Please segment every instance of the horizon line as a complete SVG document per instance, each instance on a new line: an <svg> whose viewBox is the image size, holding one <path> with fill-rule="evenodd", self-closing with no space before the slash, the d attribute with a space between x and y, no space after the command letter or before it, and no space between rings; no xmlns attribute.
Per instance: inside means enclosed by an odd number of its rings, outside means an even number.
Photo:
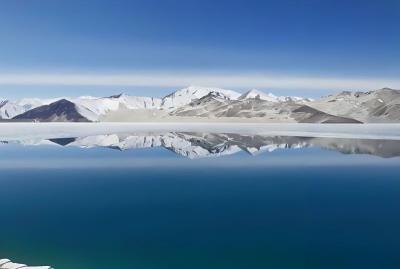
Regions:
<svg viewBox="0 0 400 269"><path fill-rule="evenodd" d="M68 73L0 73L0 85L39 86L37 85L80 86L124 86L147 87L184 87L190 85L201 85L205 87L246 88L265 88L301 90L319 90L323 89L328 90L371 90L385 88L400 88L400 79L386 78L364 78L360 77L350 78L340 77L306 76L259 74L200 74L177 72L165 73L157 72L155 73L123 73L119 74L111 73L92 73L88 74Z"/></svg>

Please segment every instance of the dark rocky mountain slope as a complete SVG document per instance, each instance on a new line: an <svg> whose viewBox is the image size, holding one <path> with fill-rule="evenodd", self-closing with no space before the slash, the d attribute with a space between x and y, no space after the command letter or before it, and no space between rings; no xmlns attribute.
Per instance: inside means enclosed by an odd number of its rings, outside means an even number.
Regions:
<svg viewBox="0 0 400 269"><path fill-rule="evenodd" d="M76 105L68 100L62 99L51 104L38 107L28 111L13 118L13 119L18 120L34 121L45 122L86 122L90 121L79 113Z"/></svg>

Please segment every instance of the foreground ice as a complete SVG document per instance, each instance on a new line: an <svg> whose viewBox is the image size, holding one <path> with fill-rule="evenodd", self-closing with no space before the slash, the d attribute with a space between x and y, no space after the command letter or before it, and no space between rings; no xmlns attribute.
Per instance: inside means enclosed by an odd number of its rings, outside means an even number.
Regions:
<svg viewBox="0 0 400 269"><path fill-rule="evenodd" d="M0 269L53 269L49 266L28 266L24 264L14 263L12 262L8 259L0 259Z"/></svg>
<svg viewBox="0 0 400 269"><path fill-rule="evenodd" d="M253 123L169 123L166 122L157 123L150 123L0 123L0 140L47 138L59 138L78 137L117 133L140 132L199 132L230 133L254 135L289 136L324 137L347 138L382 139L400 140L400 124L275 124Z"/></svg>

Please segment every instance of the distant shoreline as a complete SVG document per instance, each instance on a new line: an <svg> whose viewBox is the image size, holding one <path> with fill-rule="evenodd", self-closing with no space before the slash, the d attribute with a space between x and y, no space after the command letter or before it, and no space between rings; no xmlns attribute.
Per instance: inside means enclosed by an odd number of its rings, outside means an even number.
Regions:
<svg viewBox="0 0 400 269"><path fill-rule="evenodd" d="M255 135L260 134L264 135L279 136L328 137L345 138L386 139L400 140L400 124L317 124L313 123L309 124L297 123L237 123L215 122L187 122L183 123L171 122L141 122L107 123L103 122L99 123L46 123L0 122L0 139L4 140L9 139L46 138L59 138L76 137L105 134L120 133L151 133L174 132L193 132L216 133L234 133L246 135Z"/></svg>

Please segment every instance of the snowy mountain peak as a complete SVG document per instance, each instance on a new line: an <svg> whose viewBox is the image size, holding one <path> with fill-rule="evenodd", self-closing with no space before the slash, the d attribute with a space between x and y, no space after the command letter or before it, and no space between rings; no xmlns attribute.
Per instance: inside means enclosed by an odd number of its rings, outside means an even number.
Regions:
<svg viewBox="0 0 400 269"><path fill-rule="evenodd" d="M129 109L159 109L161 105L161 99L149 97L130 96L122 93L122 94L105 97L101 98L91 97L81 97L74 99L69 99L73 102L79 107L79 112L87 118L92 121L98 121L100 117L110 112L118 110L122 108Z"/></svg>
<svg viewBox="0 0 400 269"><path fill-rule="evenodd" d="M252 89L242 95L238 98L239 100L254 99L258 99L271 102L276 102L274 103L281 102L297 102L304 103L302 102L312 101L312 99L294 96L277 96L271 93L265 93L261 91L254 89Z"/></svg>
<svg viewBox="0 0 400 269"><path fill-rule="evenodd" d="M217 88L204 87L196 86L189 86L189 87L176 91L166 96L162 100L162 107L169 109L171 108L175 108L186 105L192 102L193 100L202 98L202 97L206 96L212 92L221 94L227 97L232 100L236 100L241 94L234 91Z"/></svg>
<svg viewBox="0 0 400 269"><path fill-rule="evenodd" d="M208 96L216 99L231 100L229 99L231 98L226 95L220 92L215 92L213 91L211 92L207 95L204 97L208 97Z"/></svg>
<svg viewBox="0 0 400 269"><path fill-rule="evenodd" d="M249 99L258 99L273 102L280 102L279 97L278 97L270 93L268 93L268 94L255 89L252 89L240 96L238 99L242 100Z"/></svg>

